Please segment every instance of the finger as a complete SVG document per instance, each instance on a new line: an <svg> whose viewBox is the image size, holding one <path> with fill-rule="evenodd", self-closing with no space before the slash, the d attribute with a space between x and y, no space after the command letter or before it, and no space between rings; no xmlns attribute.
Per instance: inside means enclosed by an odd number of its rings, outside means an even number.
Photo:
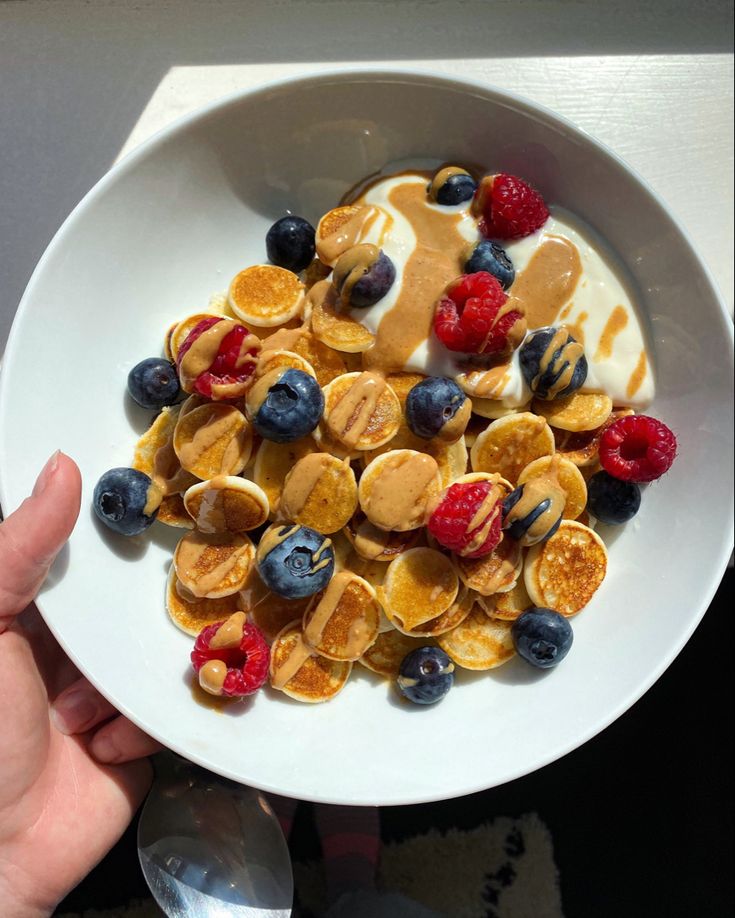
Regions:
<svg viewBox="0 0 735 918"><path fill-rule="evenodd" d="M163 748L160 743L155 741L122 715L100 728L93 737L89 746L89 751L93 758L102 764L118 764L141 758L152 754Z"/></svg>
<svg viewBox="0 0 735 918"><path fill-rule="evenodd" d="M53 560L68 539L78 516L81 497L81 478L78 466L67 456L58 451L49 459L37 480L31 496L0 525L0 633L7 629L13 618L31 602L41 585Z"/></svg>
<svg viewBox="0 0 735 918"><path fill-rule="evenodd" d="M51 709L51 718L57 730L66 735L84 733L117 714L116 709L83 677L73 683L56 698Z"/></svg>

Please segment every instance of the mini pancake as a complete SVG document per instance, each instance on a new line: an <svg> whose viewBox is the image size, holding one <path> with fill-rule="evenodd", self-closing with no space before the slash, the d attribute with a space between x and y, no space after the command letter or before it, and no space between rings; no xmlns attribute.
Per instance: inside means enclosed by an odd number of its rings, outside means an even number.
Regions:
<svg viewBox="0 0 735 918"><path fill-rule="evenodd" d="M376 449L393 438L398 430L402 419L400 403L394 392L383 378L371 372L345 374L329 383L323 390L325 402L323 417L324 432L347 449L360 451Z"/></svg>
<svg viewBox="0 0 735 918"><path fill-rule="evenodd" d="M419 639L408 636L396 630L392 630L380 633L372 646L365 651L359 662L368 669L387 679L394 680L398 677L401 664L407 654L418 648L435 644L435 640L423 636Z"/></svg>
<svg viewBox="0 0 735 918"><path fill-rule="evenodd" d="M491 553L480 558L472 559L455 556L454 560L463 583L469 588L485 596L510 590L515 586L523 567L523 556L520 546L512 539L504 537L499 544Z"/></svg>
<svg viewBox="0 0 735 918"><path fill-rule="evenodd" d="M172 362L176 362L179 350L184 341L195 326L205 319L209 319L213 317L221 317L222 313L218 310L213 310L209 309L205 311L195 313L178 322L169 332L167 337L165 350L167 356Z"/></svg>
<svg viewBox="0 0 735 918"><path fill-rule="evenodd" d="M205 533L226 532L245 532L256 528L264 523L268 518L270 509L267 496L255 483L239 477L222 475L194 485L184 494L184 506L200 531Z"/></svg>
<svg viewBox="0 0 735 918"><path fill-rule="evenodd" d="M315 242L317 255L322 262L333 266L341 255L348 249L364 240L365 234L375 222L384 212L378 207L362 204L351 204L337 207L324 214L317 225Z"/></svg>
<svg viewBox="0 0 735 918"><path fill-rule="evenodd" d="M380 609L374 588L363 578L349 571L336 573L325 590L313 598L304 615L303 624L303 640L319 654L332 660L353 662L360 658L377 637L380 623Z"/></svg>
<svg viewBox="0 0 735 918"><path fill-rule="evenodd" d="M593 430L604 424L610 416L613 406L612 400L603 393L576 392L569 396L549 401L534 399L532 406L533 411L544 417L552 427L573 432Z"/></svg>
<svg viewBox="0 0 735 918"><path fill-rule="evenodd" d="M345 526L344 533L354 548L356 554L367 561L384 562L389 562L405 551L415 546L420 537L420 531L416 529L402 532L382 530L375 526L367 519L362 511L358 511Z"/></svg>
<svg viewBox="0 0 735 918"><path fill-rule="evenodd" d="M599 456L599 447L602 436L606 429L621 417L628 416L634 413L631 409L614 409L606 421L599 427L592 430L575 433L553 428L556 447L556 452L579 467L585 468L597 464Z"/></svg>
<svg viewBox="0 0 735 918"><path fill-rule="evenodd" d="M523 613L534 605L527 592L523 578L520 578L514 587L510 591L497 593L489 597L478 597L478 602L490 618L513 622Z"/></svg>
<svg viewBox="0 0 735 918"><path fill-rule="evenodd" d="M266 328L282 325L299 316L303 308L305 299L305 286L294 273L278 266L266 264L252 266L238 273L231 281L228 292L228 303L235 315L243 322Z"/></svg>
<svg viewBox="0 0 735 918"><path fill-rule="evenodd" d="M253 472L254 481L261 488L268 498L272 516L277 511L284 483L289 472L300 459L312 453L317 452L317 447L311 437L306 437L299 440L282 444L267 440L263 441L258 449Z"/></svg>
<svg viewBox="0 0 735 918"><path fill-rule="evenodd" d="M587 605L603 581L607 570L607 551L601 538L591 529L576 521L563 521L557 532L546 541L534 546L529 550L524 572L525 585L529 595L535 605L554 609L566 616L573 616Z"/></svg>
<svg viewBox="0 0 735 918"><path fill-rule="evenodd" d="M555 455L540 458L534 461L524 468L518 479L518 485L524 484L531 478L544 475L553 467L561 490L565 493L566 501L563 515L563 519L577 519L587 505L587 487L584 479L577 466L567 459Z"/></svg>
<svg viewBox="0 0 735 918"><path fill-rule="evenodd" d="M195 524L190 515L188 514L184 505L183 495L177 493L163 498L155 521L177 528L193 529Z"/></svg>
<svg viewBox="0 0 735 918"><path fill-rule="evenodd" d="M375 458L389 451L402 450L412 450L425 453L435 459L438 466L443 488L448 487L459 476L466 472L468 460L468 453L464 436L451 444L447 444L437 439L427 441L418 437L410 431L406 423L403 421L394 437L380 448L363 453L363 460L365 467Z"/></svg>
<svg viewBox="0 0 735 918"><path fill-rule="evenodd" d="M516 407L508 407L502 400L498 400L473 396L471 400L472 406L472 410L474 414L486 419L496 420L507 416L520 413L528 410L528 405Z"/></svg>
<svg viewBox="0 0 735 918"><path fill-rule="evenodd" d="M424 374L409 372L392 373L387 375L386 380L397 396L401 405L401 408L405 410L405 406L408 395L412 388L427 378Z"/></svg>
<svg viewBox="0 0 735 918"><path fill-rule="evenodd" d="M253 443L252 428L241 411L231 405L208 403L188 412L179 419L174 432L173 446L182 467L202 480L206 480L219 475L235 475L243 470L248 461Z"/></svg>
<svg viewBox="0 0 735 918"><path fill-rule="evenodd" d="M358 502L356 478L348 460L341 460L327 453L312 453L297 461L286 477L279 505L279 513L282 518L310 527L324 534L330 534L342 529L349 521L357 508Z"/></svg>
<svg viewBox="0 0 735 918"><path fill-rule="evenodd" d="M176 626L187 634L196 635L207 626L226 619L232 614L243 609L241 598L236 593L221 599L198 599L178 583L174 565L172 564L167 578L165 604L168 615Z"/></svg>
<svg viewBox="0 0 735 918"><path fill-rule="evenodd" d="M354 318L341 306L336 289L328 279L315 284L309 292L307 299L307 308L311 308L310 328L315 337L324 344L338 351L350 353L361 353L369 349L375 341L374 335L360 322Z"/></svg>
<svg viewBox="0 0 735 918"><path fill-rule="evenodd" d="M475 593L462 585L455 601L445 612L433 619L418 626L408 633L412 636L421 637L431 637L440 635L452 630L464 621L470 613L475 601Z"/></svg>
<svg viewBox="0 0 735 918"><path fill-rule="evenodd" d="M486 430L488 426L487 419L473 413L470 418L468 425L465 431L465 443L470 450L475 443L478 436Z"/></svg>
<svg viewBox="0 0 735 918"><path fill-rule="evenodd" d="M430 548L414 548L402 554L390 564L382 590L383 605L387 616L394 625L404 631L412 631L418 626L437 618L451 607L459 593L459 581L451 560L443 554Z"/></svg>
<svg viewBox="0 0 735 918"><path fill-rule="evenodd" d="M436 638L438 644L457 665L469 670L482 671L493 669L508 661L516 654L511 635L511 623L490 619L484 612L480 606L476 604L466 619L453 630Z"/></svg>
<svg viewBox="0 0 735 918"><path fill-rule="evenodd" d="M333 661L318 655L302 641L301 621L295 621L283 629L276 637L271 647L270 670L270 683L273 688L283 692L293 699L307 703L318 703L330 700L344 687L352 668L352 663Z"/></svg>
<svg viewBox="0 0 735 918"><path fill-rule="evenodd" d="M247 611L252 621L262 632L267 642L271 643L282 629L295 620L301 619L310 601L310 597L299 599L288 599L268 590L257 572L257 568L254 564L239 595L242 609Z"/></svg>
<svg viewBox="0 0 735 918"><path fill-rule="evenodd" d="M442 483L437 463L430 455L411 450L394 450L381 455L372 461L363 472L358 487L358 496L362 512L373 525L386 531L406 531L419 528L425 524L431 502L440 494Z"/></svg>
<svg viewBox="0 0 735 918"><path fill-rule="evenodd" d="M154 479L165 498L179 494L197 482L197 478L189 472L182 469L180 462L173 449L173 437L183 406L164 407L136 444L132 467ZM173 514L177 505L170 503L169 508Z"/></svg>
<svg viewBox="0 0 735 918"><path fill-rule="evenodd" d="M515 484L521 471L535 459L554 453L554 440L552 431L545 419L529 412L522 412L501 418L491 423L483 434L478 436L471 450L471 465L473 471L497 472L509 481Z"/></svg>
<svg viewBox="0 0 735 918"><path fill-rule="evenodd" d="M297 353L281 349L263 351L259 356L254 375L255 379L262 377L271 371L278 369L296 369L316 378L316 374L310 363Z"/></svg>
<svg viewBox="0 0 735 918"><path fill-rule="evenodd" d="M244 586L255 558L255 547L245 533L209 534L193 531L185 535L179 542L175 550L173 560L179 582L197 598L219 599L236 593Z"/></svg>
<svg viewBox="0 0 735 918"><path fill-rule="evenodd" d="M286 350L297 354L308 362L313 369L320 386L324 386L332 380L344 374L347 370L343 356L318 340L306 326L293 330L279 330L264 340L262 353L269 350Z"/></svg>

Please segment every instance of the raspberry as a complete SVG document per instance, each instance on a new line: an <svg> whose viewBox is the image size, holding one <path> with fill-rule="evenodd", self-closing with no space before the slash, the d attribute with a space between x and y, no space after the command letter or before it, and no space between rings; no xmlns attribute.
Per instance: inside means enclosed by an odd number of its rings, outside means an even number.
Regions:
<svg viewBox="0 0 735 918"><path fill-rule="evenodd" d="M227 673L222 689L222 695L232 697L250 695L259 689L267 679L269 667L269 648L261 632L254 625L247 623L243 626L243 636L239 647L210 649L209 645L215 634L225 622L218 622L203 629L197 637L190 659L197 674L204 664L211 660L221 660L227 667Z"/></svg>
<svg viewBox="0 0 735 918"><path fill-rule="evenodd" d="M472 483L458 483L451 486L444 494L440 502L431 515L428 524L429 531L440 544L464 557L477 558L490 553L499 543L501 539L502 507L500 499L482 512L480 520L476 521L478 511L493 487L491 481L481 481ZM475 542L484 535L478 547Z"/></svg>
<svg viewBox="0 0 735 918"><path fill-rule="evenodd" d="M676 456L677 448L676 437L668 427L656 419L642 415L630 415L617 420L603 433L599 450L599 459L604 470L614 477L624 481L649 482L657 479L669 470Z"/></svg>
<svg viewBox="0 0 735 918"><path fill-rule="evenodd" d="M244 392L230 392L226 397L244 394L245 383L255 370L255 361L243 361L244 356L256 357L259 348L255 347L241 354L242 343L251 334L243 325L233 324L232 330L222 339L216 356L208 369L197 377L193 386L195 392L207 398L217 399L218 395L213 387L242 385ZM189 333L182 343L177 356L177 368L181 367L182 360L193 344L202 334L214 325L223 320L217 317L202 319Z"/></svg>
<svg viewBox="0 0 735 918"><path fill-rule="evenodd" d="M496 239L514 239L526 237L542 227L550 215L543 198L538 192L520 178L503 173L492 176L488 176L483 179L475 196L474 209L482 215L480 230L485 237Z"/></svg>
<svg viewBox="0 0 735 918"><path fill-rule="evenodd" d="M513 352L525 335L526 323L523 314L515 309L497 317L508 298L497 279L487 272L481 271L473 274L462 275L451 283L436 305L434 319L434 332L439 339L450 351L499 356L507 356Z"/></svg>

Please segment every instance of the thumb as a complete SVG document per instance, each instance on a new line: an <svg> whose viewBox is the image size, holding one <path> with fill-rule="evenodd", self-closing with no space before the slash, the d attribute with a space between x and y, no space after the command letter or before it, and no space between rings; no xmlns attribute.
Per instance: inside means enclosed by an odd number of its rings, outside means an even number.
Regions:
<svg viewBox="0 0 735 918"><path fill-rule="evenodd" d="M14 616L18 614L32 601L46 576L52 562L69 537L77 519L81 497L81 477L78 467L69 457L57 451L47 462L37 480L32 493L0 526L0 633L8 628Z"/></svg>

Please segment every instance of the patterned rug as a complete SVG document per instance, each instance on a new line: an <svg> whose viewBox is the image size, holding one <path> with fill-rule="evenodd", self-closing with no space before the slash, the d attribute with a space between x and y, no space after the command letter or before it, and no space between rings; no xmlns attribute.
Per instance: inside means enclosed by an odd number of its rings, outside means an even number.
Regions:
<svg viewBox="0 0 735 918"><path fill-rule="evenodd" d="M550 832L535 813L516 818L502 817L469 831L453 829L443 834L435 830L399 842L386 844L382 851L378 882L379 889L400 892L450 918L563 918L558 876ZM319 917L325 910L325 881L321 862L298 863L294 863L294 878L301 905ZM134 902L125 908L102 911L89 910L82 913L67 913L57 918L159 918L162 914L152 901Z"/></svg>

